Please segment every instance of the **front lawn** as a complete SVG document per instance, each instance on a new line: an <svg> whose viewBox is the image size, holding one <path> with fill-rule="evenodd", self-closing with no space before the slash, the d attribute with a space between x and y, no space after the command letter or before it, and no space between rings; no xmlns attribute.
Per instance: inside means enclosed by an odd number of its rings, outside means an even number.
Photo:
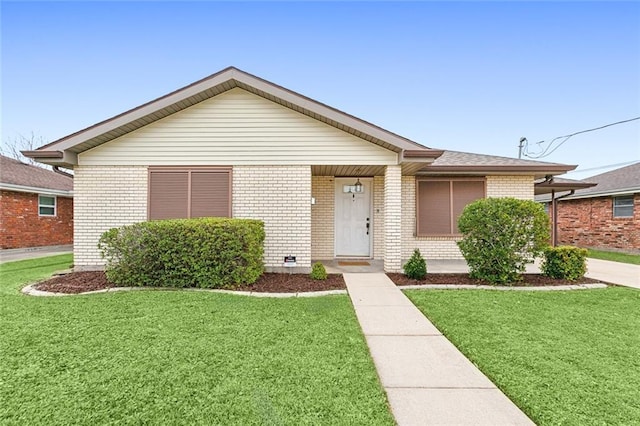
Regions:
<svg viewBox="0 0 640 426"><path fill-rule="evenodd" d="M472 290L460 291L409 290L405 292L436 326L535 422L542 425L557 424L585 425L594 424L640 424L640 291L628 288L612 287L606 289L564 292L507 292Z"/></svg>
<svg viewBox="0 0 640 426"><path fill-rule="evenodd" d="M640 265L640 255L608 251L588 249L588 257L598 259L619 262Z"/></svg>
<svg viewBox="0 0 640 426"><path fill-rule="evenodd" d="M144 291L44 298L20 295L17 290L25 283L46 277L53 271L66 268L71 261L70 255L4 264L0 266L0 406L0 424L196 424L255 425L344 424L393 425L393 420L348 297L344 295L315 298L271 299L188 291Z"/></svg>

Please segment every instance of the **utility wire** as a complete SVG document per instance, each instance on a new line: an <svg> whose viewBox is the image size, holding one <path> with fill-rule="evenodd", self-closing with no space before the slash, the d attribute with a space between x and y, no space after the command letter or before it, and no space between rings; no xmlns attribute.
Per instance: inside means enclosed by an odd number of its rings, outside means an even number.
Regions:
<svg viewBox="0 0 640 426"><path fill-rule="evenodd" d="M633 164L639 162L640 160L632 160L634 161L630 161L621 163L612 164L584 169L576 169L568 172L565 174L580 173L591 171L594 171L611 168L618 167L620 167Z"/></svg>
<svg viewBox="0 0 640 426"><path fill-rule="evenodd" d="M524 140L524 154L526 157L538 159L548 156L554 152L562 145L573 136L594 131L621 124L637 120L640 120L640 117L636 117L630 119L619 121L594 128L580 131L570 134L562 136L559 136L551 140L545 148L542 148L542 144L546 142L543 140L535 143L538 147L538 152L531 152L529 149L529 144L525 137ZM560 139L563 139L554 148L553 143Z"/></svg>

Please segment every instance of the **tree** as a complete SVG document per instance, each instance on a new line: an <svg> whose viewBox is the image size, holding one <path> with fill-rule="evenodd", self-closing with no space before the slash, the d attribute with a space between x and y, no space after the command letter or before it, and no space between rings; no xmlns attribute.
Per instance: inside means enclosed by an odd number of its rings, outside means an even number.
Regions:
<svg viewBox="0 0 640 426"><path fill-rule="evenodd" d="M520 200L513 198L489 198L476 201L465 207L458 221L458 228L464 236L458 245L469 266L471 277L499 284L514 282L520 279L520 274L524 272L526 264L531 262L548 246L549 230L549 221L542 205L531 200Z"/></svg>
<svg viewBox="0 0 640 426"><path fill-rule="evenodd" d="M13 158L27 164L45 168L49 168L49 166L45 165L23 155L22 155L21 151L34 150L41 146L45 145L48 142L41 136L31 132L29 136L20 135L10 138L6 138L0 145L0 154L4 155L4 156Z"/></svg>

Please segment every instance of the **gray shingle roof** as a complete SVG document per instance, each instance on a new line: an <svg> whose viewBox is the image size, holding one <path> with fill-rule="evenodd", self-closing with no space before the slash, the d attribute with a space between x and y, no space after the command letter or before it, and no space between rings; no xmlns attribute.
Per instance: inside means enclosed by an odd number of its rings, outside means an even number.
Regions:
<svg viewBox="0 0 640 426"><path fill-rule="evenodd" d="M72 191L73 187L73 179L43 168L26 164L14 159L0 155L0 183L36 188L65 191Z"/></svg>
<svg viewBox="0 0 640 426"><path fill-rule="evenodd" d="M566 198L581 198L593 196L603 196L615 194L630 193L636 193L640 192L640 161L631 165L620 168L584 179L589 182L597 183L597 186L577 191L575 195Z"/></svg>
<svg viewBox="0 0 640 426"><path fill-rule="evenodd" d="M455 151L446 150L443 154L432 163L433 166L526 166L550 166L548 165L565 166L562 164L545 162L505 157Z"/></svg>

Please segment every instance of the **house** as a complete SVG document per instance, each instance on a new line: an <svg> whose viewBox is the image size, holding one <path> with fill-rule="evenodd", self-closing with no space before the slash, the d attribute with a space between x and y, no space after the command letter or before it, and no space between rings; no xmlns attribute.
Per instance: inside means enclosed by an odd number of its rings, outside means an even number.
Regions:
<svg viewBox="0 0 640 426"><path fill-rule="evenodd" d="M9 249L61 245L67 245L73 243L73 178L39 167L29 165L8 157L0 156L0 249Z"/></svg>
<svg viewBox="0 0 640 426"><path fill-rule="evenodd" d="M418 247L428 258L460 258L456 220L464 206L477 198L509 196L533 200L535 179L564 173L576 166L432 149L255 76L231 67L169 94L25 154L44 163L75 169L75 204L74 260L77 270L101 268L104 262L97 248L98 237L107 229L150 219L208 216L229 216L264 220L266 233L264 262L267 270L281 270L285 256L296 256L296 272L308 271L313 260L350 258L383 259L385 271L401 271L404 260Z"/></svg>
<svg viewBox="0 0 640 426"><path fill-rule="evenodd" d="M635 253L640 253L640 162L585 179L592 185L564 195L556 201L557 219L557 237L558 243L590 248L625 251ZM539 201L547 202L549 198L540 198Z"/></svg>

